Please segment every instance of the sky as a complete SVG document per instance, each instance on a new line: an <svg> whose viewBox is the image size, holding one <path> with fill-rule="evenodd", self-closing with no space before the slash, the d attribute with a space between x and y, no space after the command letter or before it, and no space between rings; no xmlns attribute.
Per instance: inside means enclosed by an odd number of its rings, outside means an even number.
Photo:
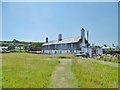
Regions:
<svg viewBox="0 0 120 90"><path fill-rule="evenodd" d="M11 40L16 39L20 41L34 41L41 42L45 41L45 38L48 37L49 41L58 39L58 34L62 34L63 38L73 37L82 35L81 34L81 29L84 28L86 32L89 31L89 41L92 45L93 42L96 45L102 45L104 44L111 45L114 43L116 46L118 43L118 3L116 2L67 2L3 2L2 5L2 40Z"/></svg>

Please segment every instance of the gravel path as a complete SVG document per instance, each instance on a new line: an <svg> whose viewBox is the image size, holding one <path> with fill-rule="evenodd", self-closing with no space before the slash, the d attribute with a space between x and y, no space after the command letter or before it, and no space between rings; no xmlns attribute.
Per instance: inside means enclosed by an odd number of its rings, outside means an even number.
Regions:
<svg viewBox="0 0 120 90"><path fill-rule="evenodd" d="M77 88L77 83L74 81L76 81L74 75L71 70L71 59L60 59L60 63L56 68L52 75L51 82L49 86L51 88Z"/></svg>

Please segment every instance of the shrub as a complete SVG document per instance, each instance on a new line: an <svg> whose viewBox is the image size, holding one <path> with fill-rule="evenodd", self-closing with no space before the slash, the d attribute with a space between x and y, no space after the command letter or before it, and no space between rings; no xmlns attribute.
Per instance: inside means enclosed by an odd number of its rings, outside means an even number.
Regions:
<svg viewBox="0 0 120 90"><path fill-rule="evenodd" d="M10 52L15 53L23 53L28 51L25 50L10 50Z"/></svg>
<svg viewBox="0 0 120 90"><path fill-rule="evenodd" d="M66 59L70 59L70 57L66 56L59 56L58 58Z"/></svg>
<svg viewBox="0 0 120 90"><path fill-rule="evenodd" d="M5 50L1 50L0 53L10 53L10 51Z"/></svg>
<svg viewBox="0 0 120 90"><path fill-rule="evenodd" d="M109 57L105 56L99 56L101 57L97 56L95 57L94 58L94 59L99 60L101 60L111 62L118 62L119 64L120 61L118 57L116 56Z"/></svg>

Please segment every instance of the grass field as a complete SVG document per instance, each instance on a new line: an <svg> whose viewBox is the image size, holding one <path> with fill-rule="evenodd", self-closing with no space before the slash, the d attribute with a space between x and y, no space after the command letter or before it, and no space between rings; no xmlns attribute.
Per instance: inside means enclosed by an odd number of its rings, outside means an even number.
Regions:
<svg viewBox="0 0 120 90"><path fill-rule="evenodd" d="M0 54L0 90L2 87L2 56Z"/></svg>
<svg viewBox="0 0 120 90"><path fill-rule="evenodd" d="M118 68L113 66L106 65L99 63L93 62L83 59L84 60L80 59L75 59L72 64L72 70L74 73L77 79L77 80L79 87L83 88L87 88L85 87L90 88L117 88L118 86Z"/></svg>
<svg viewBox="0 0 120 90"><path fill-rule="evenodd" d="M61 65L59 64L61 63L62 68L63 68L67 71L68 70L65 65L69 65L70 64L71 69L71 73L75 74L73 75L74 80L76 80L78 87L83 88L115 88L113 87L117 88L118 86L118 68L113 66L102 64L96 62L92 62L88 60L83 59L72 55L48 55L36 54L18 53L10 53L8 54L3 54L2 59L2 70L3 74L2 85L3 88L47 88L45 87L49 88L48 85L50 85L50 82L52 74L57 66ZM71 59L72 61L68 64L62 65L61 61L60 60L60 59L65 60L63 59L69 60ZM67 63L66 60L65 63ZM57 77L60 78L62 77ZM59 84L59 81L58 82ZM64 82L63 83L64 85Z"/></svg>
<svg viewBox="0 0 120 90"><path fill-rule="evenodd" d="M109 62L120 63L120 57L112 57L102 56L98 56L93 58L96 60L100 60Z"/></svg>
<svg viewBox="0 0 120 90"><path fill-rule="evenodd" d="M36 87L42 88L47 87L47 86L49 83L50 78L54 68L55 68L55 66L60 62L55 60L50 61L48 60L44 60L44 59L47 55L46 56L31 54L19 53L15 53L13 54L5 54L4 53L2 62L3 64L3 78L2 85L3 83L3 88L38 88Z"/></svg>

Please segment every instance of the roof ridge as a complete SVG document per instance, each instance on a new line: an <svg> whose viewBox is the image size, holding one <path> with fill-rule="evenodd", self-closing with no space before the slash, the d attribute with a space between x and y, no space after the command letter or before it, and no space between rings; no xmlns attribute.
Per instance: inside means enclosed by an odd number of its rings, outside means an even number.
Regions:
<svg viewBox="0 0 120 90"><path fill-rule="evenodd" d="M67 37L62 39L62 40L65 39L73 38L82 37L80 36L76 36L72 37ZM57 41L59 40L50 40L52 41L48 41L48 42Z"/></svg>
<svg viewBox="0 0 120 90"><path fill-rule="evenodd" d="M80 37L82 36L76 36L72 37L62 38L64 39L75 38Z"/></svg>
<svg viewBox="0 0 120 90"><path fill-rule="evenodd" d="M60 41L56 40L51 41L47 41L49 42L42 45L45 45L58 44L69 43L79 42L77 41L82 37L80 36L75 36L77 37L73 37L65 38Z"/></svg>

